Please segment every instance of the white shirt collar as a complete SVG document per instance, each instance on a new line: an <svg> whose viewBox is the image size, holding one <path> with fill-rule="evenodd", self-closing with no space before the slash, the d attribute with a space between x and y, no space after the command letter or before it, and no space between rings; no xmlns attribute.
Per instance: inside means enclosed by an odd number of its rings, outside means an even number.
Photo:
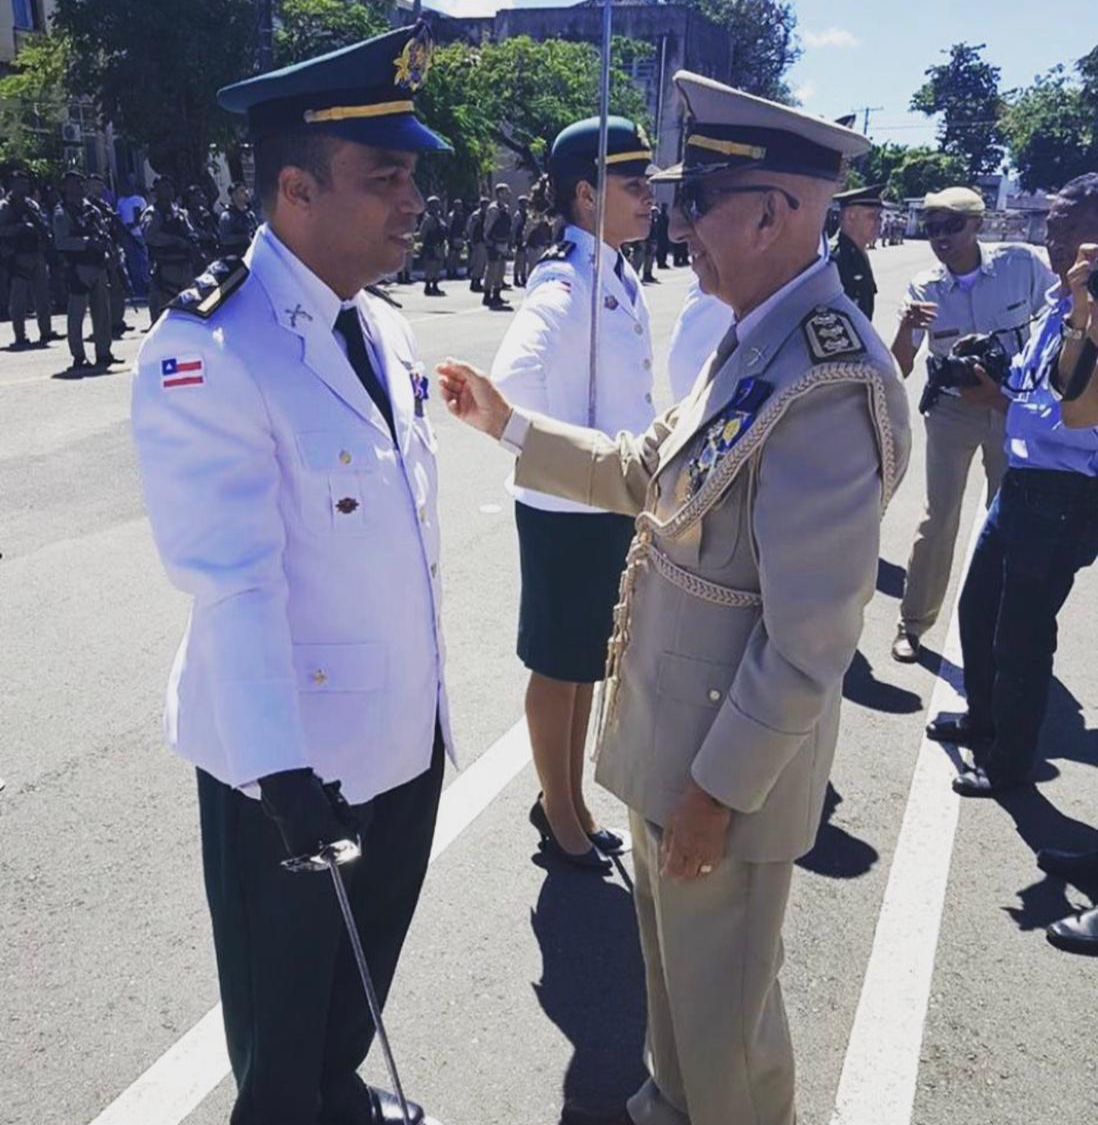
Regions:
<svg viewBox="0 0 1098 1125"><path fill-rule="evenodd" d="M749 335L775 306L797 288L829 266L828 257L821 255L808 267L737 322L737 342L741 347Z"/></svg>
<svg viewBox="0 0 1098 1125"><path fill-rule="evenodd" d="M264 239L272 252L291 275L295 283L314 313L314 323L323 324L329 331L333 331L336 319L342 308L357 307L357 299L344 301L282 242L267 223L259 228L257 237Z"/></svg>
<svg viewBox="0 0 1098 1125"><path fill-rule="evenodd" d="M587 262L593 263L595 240L594 236L582 228L571 224L567 224L562 235L563 239L573 242L581 252L585 254ZM602 246L602 252L603 268L613 270L617 260L618 252L604 242Z"/></svg>

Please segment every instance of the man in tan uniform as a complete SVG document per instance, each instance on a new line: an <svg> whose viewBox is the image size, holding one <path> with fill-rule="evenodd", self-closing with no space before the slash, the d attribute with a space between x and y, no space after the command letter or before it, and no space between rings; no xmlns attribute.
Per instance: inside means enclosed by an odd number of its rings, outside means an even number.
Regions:
<svg viewBox="0 0 1098 1125"><path fill-rule="evenodd" d="M598 780L629 805L634 838L635 900L647 970L649 1079L626 1106L602 1118L578 1106L565 1106L564 1121L647 1125L794 1125L794 1061L780 993L781 930L795 860L811 848L816 834L837 737L842 678L855 651L876 577L881 513L906 468L910 437L905 394L887 349L841 287L836 267L818 254L827 208L842 162L869 147L860 134L682 71L674 78L688 106L685 163L655 177L679 181L671 238L687 240L702 288L732 306L737 321L716 352L706 378L640 437L604 435L512 409L490 382L462 363L440 366L442 392L453 413L519 451L516 482L637 517L637 531L623 579L599 734Z"/></svg>
<svg viewBox="0 0 1098 1125"><path fill-rule="evenodd" d="M978 239L985 207L982 197L970 188L954 187L924 197L925 229L938 262L911 280L892 350L905 377L911 373L920 344L926 336L929 356L946 356L959 339L973 333L992 334L1011 357L1022 351L1029 337L1032 323L1044 308L1046 295L1057 280L1033 248L1022 244L981 245ZM986 480L986 502L989 506L997 493L1006 465L1004 414L990 407L966 401L958 392L944 391L926 411L926 507L910 555L892 655L900 663L916 662L922 637L937 621L949 582L964 495L973 458L980 451Z"/></svg>

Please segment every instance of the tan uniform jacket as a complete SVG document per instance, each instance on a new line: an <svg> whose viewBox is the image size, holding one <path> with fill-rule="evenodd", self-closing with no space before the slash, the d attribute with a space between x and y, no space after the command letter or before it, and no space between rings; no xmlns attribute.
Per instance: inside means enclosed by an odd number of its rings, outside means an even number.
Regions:
<svg viewBox="0 0 1098 1125"><path fill-rule="evenodd" d="M842 679L859 642L864 610L876 587L880 515L906 469L910 440L907 400L891 356L859 310L844 296L834 265L805 280L772 309L716 370L639 438L621 434L615 442L593 431L533 416L516 469L516 483L639 517L623 588L599 748L598 780L647 819L662 826L679 799L690 776L733 811L729 853L751 862L790 860L812 848L836 745ZM752 419L739 419L739 436L692 492L691 463L715 433L735 433L717 425L742 381L754 377L773 388Z"/></svg>

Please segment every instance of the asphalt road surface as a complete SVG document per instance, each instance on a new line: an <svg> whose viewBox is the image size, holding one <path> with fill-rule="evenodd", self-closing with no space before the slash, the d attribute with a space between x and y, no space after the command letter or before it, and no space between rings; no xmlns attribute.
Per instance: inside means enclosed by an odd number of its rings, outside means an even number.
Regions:
<svg viewBox="0 0 1098 1125"><path fill-rule="evenodd" d="M186 608L162 575L143 514L128 429L129 371L76 380L59 377L68 362L63 342L42 352L0 353L0 774L0 1123L22 1125L224 1125L231 1102L216 1014L217 985L201 881L193 772L161 748L160 714L164 684ZM1098 683L1093 640L1098 590L1095 574L1083 574L1061 618L1061 642L1038 789L1008 802L959 803L947 786L955 763L921 736L927 708L957 704L958 653L946 619L929 635L922 663L901 668L888 655L907 555L922 505L922 432L918 424L912 469L885 519L878 594L851 672L832 793L816 849L799 867L786 932L785 992L798 1057L800 1120L807 1125L1033 1125L1098 1120L1098 962L1058 953L1044 942L1043 926L1090 900L1037 871L1032 853L1041 845L1096 846L1098 836ZM408 1090L447 1125L555 1125L564 1094L610 1103L633 1089L642 1071L644 1003L627 862L606 882L542 866L525 813L537 789L519 721L525 677L513 653L519 583L505 453L449 419L435 394L427 407L440 432L441 504L450 689L466 772L448 778L444 828L389 1006L389 1026ZM445 300L398 289L428 365L453 354L487 367L510 314L485 311L463 283L449 283ZM881 293L876 323L889 336L906 279L931 259L925 243L873 252ZM690 273L671 269L646 290L662 355ZM962 553L982 499L974 472L959 549ZM609 824L622 824L622 809L603 792L594 803ZM115 351L132 360L141 337L129 336Z"/></svg>

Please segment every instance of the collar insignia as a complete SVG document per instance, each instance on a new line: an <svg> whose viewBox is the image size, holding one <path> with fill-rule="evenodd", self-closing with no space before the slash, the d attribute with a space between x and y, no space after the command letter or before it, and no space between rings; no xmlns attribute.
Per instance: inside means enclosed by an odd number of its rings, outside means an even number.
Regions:
<svg viewBox="0 0 1098 1125"><path fill-rule="evenodd" d="M297 321L299 317L305 321L312 322L313 319L310 313L299 304L297 304L294 309L285 309L285 314L289 317L291 328L297 329Z"/></svg>

